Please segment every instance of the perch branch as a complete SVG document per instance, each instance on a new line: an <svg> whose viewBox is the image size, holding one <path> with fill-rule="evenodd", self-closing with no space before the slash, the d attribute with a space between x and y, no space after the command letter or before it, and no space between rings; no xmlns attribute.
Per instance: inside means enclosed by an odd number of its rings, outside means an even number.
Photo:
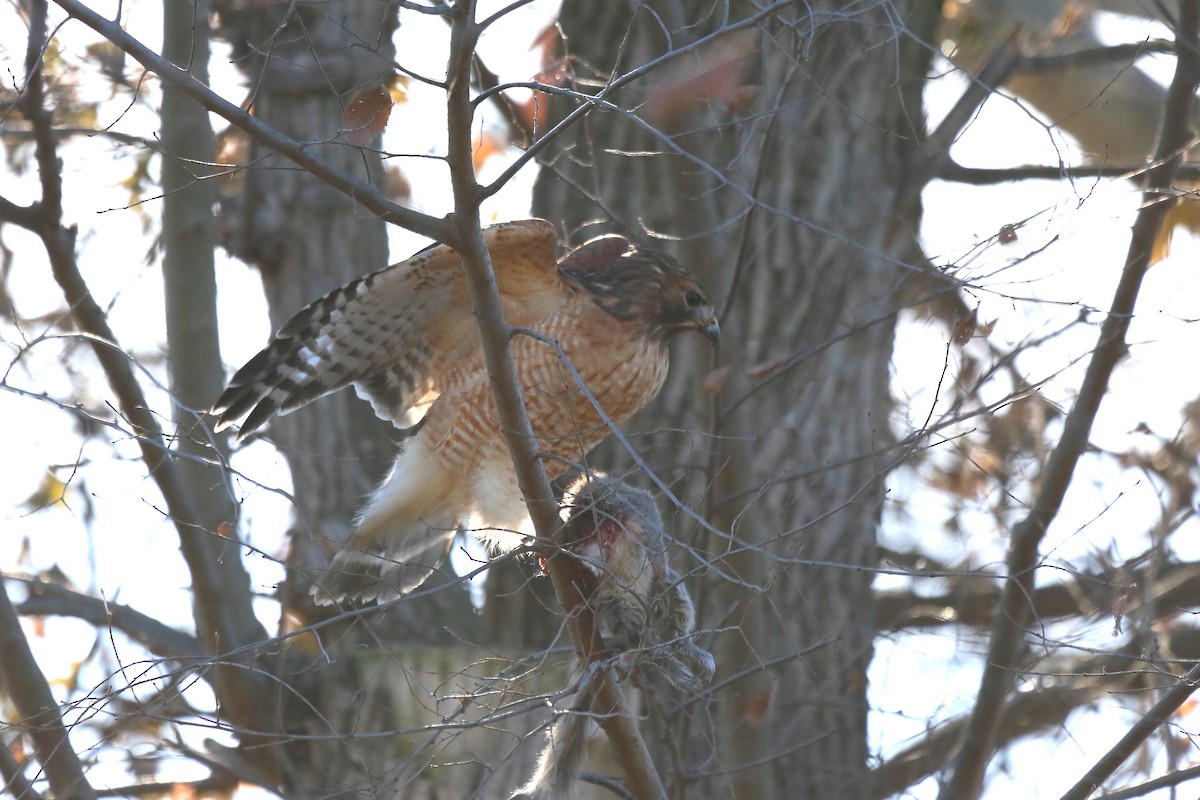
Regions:
<svg viewBox="0 0 1200 800"><path fill-rule="evenodd" d="M455 206L449 241L463 261L473 311L479 325L486 366L495 395L500 425L507 439L518 480L538 537L550 541L558 525L556 506L535 441L511 357L510 341L513 331L504 317L492 267L480 230L479 206L484 194L475 177L472 159L472 106L469 88L472 60L479 29L474 20L474 2L457 4L452 14L451 58L448 70L448 155ZM629 787L637 800L661 800L666 795L635 723L626 711L619 687L606 670L598 670L593 681L593 707L627 774ZM580 659L585 662L597 657L602 650L596 629L570 574L569 559L551 557L547 566L560 603L572 621L570 627Z"/></svg>

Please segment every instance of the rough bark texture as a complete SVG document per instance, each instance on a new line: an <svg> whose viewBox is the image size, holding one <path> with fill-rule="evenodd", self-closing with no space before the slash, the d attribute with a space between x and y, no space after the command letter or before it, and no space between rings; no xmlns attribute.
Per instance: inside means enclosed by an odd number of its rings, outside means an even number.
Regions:
<svg viewBox="0 0 1200 800"><path fill-rule="evenodd" d="M866 677L875 630L870 589L883 491L883 456L871 456L889 443L889 363L901 288L911 275L919 211L900 199L922 135L920 90L929 60L925 46L939 7L912 2L852 14L831 3L788 9L751 34L741 84L762 87L751 107L731 112L723 98L709 102L671 95L670 72L618 95L619 102L672 134L669 143L653 138L620 114L598 114L555 145L535 194L535 212L562 219L573 232L589 220L611 218L614 228L647 238L649 230L685 238L671 248L703 276L720 302L731 297L720 360L734 371L715 403L700 390L707 354L684 345L662 398L639 418L635 446L660 477L724 528L731 523L744 551L715 535L706 542L686 516L678 515L676 533L750 585L738 585L713 574L700 589L702 625L739 627L716 641L722 673L768 664L730 687L719 708L718 766L692 764L714 796L855 798L867 792ZM664 23L676 49L721 24L703 3L658 4L659 20L644 12L615 14L612 5L566 4L561 23L576 62L619 73L667 51ZM679 75L703 74L714 63L692 54L678 61ZM745 381L746 367L801 356ZM680 147L721 174L720 180L688 159L669 152ZM670 100L685 101L686 116L662 112ZM678 434L710 428L729 438ZM707 755L694 741L695 758Z"/></svg>

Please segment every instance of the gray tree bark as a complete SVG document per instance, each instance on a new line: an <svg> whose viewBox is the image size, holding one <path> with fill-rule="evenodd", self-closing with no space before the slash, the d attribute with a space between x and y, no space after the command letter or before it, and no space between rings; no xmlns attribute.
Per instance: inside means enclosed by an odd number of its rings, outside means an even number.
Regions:
<svg viewBox="0 0 1200 800"><path fill-rule="evenodd" d="M599 113L553 146L535 194L535 211L564 221L570 232L597 218L648 241L654 231L683 238L672 249L703 276L719 303L728 302L720 361L733 369L715 401L700 390L708 355L682 342L664 395L637 422L636 448L661 479L735 537L704 536L685 514L676 515L676 535L698 549L716 568L698 589L704 626L734 628L715 639L725 677L750 672L722 692L716 767L696 741L690 743L696 781L714 796L856 798L868 793L867 676L874 634L871 588L889 432L889 370L895 314L920 262L914 239L921 214L905 177L916 172L923 133L920 95L939 4L910 2L850 15L837 3L808 4L783 11L756 30L740 64L743 85L761 87L750 108L732 111L722 97L696 100L685 117L663 115L655 103L689 101L671 86L714 67L706 56L685 56L664 76L620 96L619 103L660 126L657 138L619 113ZM665 30L676 49L719 26L705 3L651 4L655 12L615 14L611 5L566 4L561 23L578 73L591 64L603 80L668 51Z"/></svg>

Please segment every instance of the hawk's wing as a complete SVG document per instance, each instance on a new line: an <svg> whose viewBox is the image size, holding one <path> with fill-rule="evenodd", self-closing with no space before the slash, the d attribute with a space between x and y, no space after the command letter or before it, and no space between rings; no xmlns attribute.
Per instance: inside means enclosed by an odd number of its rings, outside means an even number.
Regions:
<svg viewBox="0 0 1200 800"><path fill-rule="evenodd" d="M244 437L275 413L286 413L352 383L371 404L378 415L402 428L411 426L441 391L442 377L465 354L479 344L459 255L445 245L436 245L408 259L346 284L302 309L279 330L270 345L239 369L211 411L219 415L217 431L248 413L238 437ZM525 326L551 312L563 298L566 287L556 269L556 234L550 222L534 219L493 225L483 231L508 321L515 326Z"/></svg>

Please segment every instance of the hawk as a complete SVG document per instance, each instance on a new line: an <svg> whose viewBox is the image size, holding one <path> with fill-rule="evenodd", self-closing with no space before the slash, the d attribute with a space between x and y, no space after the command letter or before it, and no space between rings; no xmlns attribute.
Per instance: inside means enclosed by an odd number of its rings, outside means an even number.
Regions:
<svg viewBox="0 0 1200 800"><path fill-rule="evenodd" d="M435 245L408 259L348 283L301 310L278 331L270 344L237 372L213 408L219 431L244 416L239 441L277 413L284 414L351 383L379 415L409 433L390 473L359 513L352 536L335 556L324 582L311 590L317 603L390 600L417 587L443 562L460 525L496 551L514 550L532 530L500 425L459 256L446 245ZM720 332L712 304L692 273L661 251L634 247L620 236L593 240L557 262L557 236L550 222L535 219L498 224L483 231L509 326L541 334L514 336L510 349L534 434L551 480L579 461L610 433L604 417L619 425L653 400L663 385L668 365L667 339L678 331L699 330L715 341ZM585 393L567 365L568 360L586 389Z"/></svg>

